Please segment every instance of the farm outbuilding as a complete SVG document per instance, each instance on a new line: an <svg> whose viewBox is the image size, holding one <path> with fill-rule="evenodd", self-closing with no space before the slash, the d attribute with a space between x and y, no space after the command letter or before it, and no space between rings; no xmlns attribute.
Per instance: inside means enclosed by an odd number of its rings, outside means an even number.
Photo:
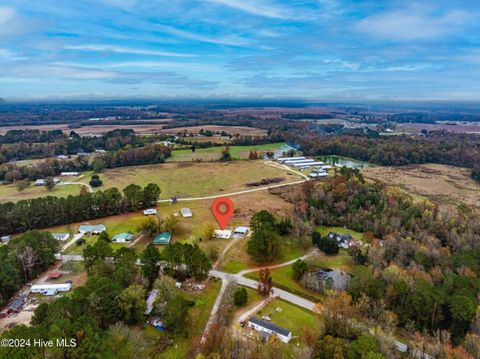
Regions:
<svg viewBox="0 0 480 359"><path fill-rule="evenodd" d="M230 230L215 230L214 233L214 237L220 239L230 239L232 235L232 231Z"/></svg>
<svg viewBox="0 0 480 359"><path fill-rule="evenodd" d="M189 218L193 216L192 212L190 208L181 208L180 212L181 212L182 217L187 218Z"/></svg>
<svg viewBox="0 0 480 359"><path fill-rule="evenodd" d="M151 209L147 209L143 211L143 214L147 216L150 215L155 215L157 214L157 210L153 208Z"/></svg>
<svg viewBox="0 0 480 359"><path fill-rule="evenodd" d="M32 285L31 290L32 293L40 293L46 295L54 295L58 292L63 292L70 291L72 287L72 283L62 283L60 284L50 284Z"/></svg>

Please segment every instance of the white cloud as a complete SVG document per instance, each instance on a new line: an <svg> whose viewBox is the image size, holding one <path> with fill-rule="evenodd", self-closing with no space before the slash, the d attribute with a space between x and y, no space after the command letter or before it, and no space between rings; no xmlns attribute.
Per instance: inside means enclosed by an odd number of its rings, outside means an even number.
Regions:
<svg viewBox="0 0 480 359"><path fill-rule="evenodd" d="M130 61L126 62L117 62L106 65L111 68L166 68L174 70L180 70L203 71L217 71L218 67L211 65L198 63L180 62L169 62L147 61Z"/></svg>
<svg viewBox="0 0 480 359"><path fill-rule="evenodd" d="M173 52L144 49L133 48L113 45L93 44L89 44L85 45L68 45L63 48L69 50L74 50L94 52L108 52L128 54L148 55L155 56L183 57L190 57L195 56L190 54Z"/></svg>
<svg viewBox="0 0 480 359"><path fill-rule="evenodd" d="M15 11L13 8L9 7L0 7L0 26L4 26L15 17Z"/></svg>
<svg viewBox="0 0 480 359"><path fill-rule="evenodd" d="M441 16L437 16L430 13L426 12L424 8L416 7L412 7L407 9L376 14L359 21L356 25L356 29L375 37L380 38L403 41L416 40L425 40L434 39L454 33L464 25L464 23L469 17L467 13L463 11L452 11Z"/></svg>
<svg viewBox="0 0 480 359"><path fill-rule="evenodd" d="M160 25L159 28L164 31L175 36L181 37L187 39L201 42L210 43L219 45L238 46L248 46L248 41L242 38L236 36L224 37L216 36L214 37L202 35L182 30L169 26L164 25Z"/></svg>
<svg viewBox="0 0 480 359"><path fill-rule="evenodd" d="M293 18L294 16L291 11L271 4L266 3L262 0L204 0L208 2L219 4L255 15L273 18L282 19L286 19Z"/></svg>
<svg viewBox="0 0 480 359"><path fill-rule="evenodd" d="M13 61L24 60L25 58L20 56L16 53L8 49L0 48L0 60L7 61Z"/></svg>

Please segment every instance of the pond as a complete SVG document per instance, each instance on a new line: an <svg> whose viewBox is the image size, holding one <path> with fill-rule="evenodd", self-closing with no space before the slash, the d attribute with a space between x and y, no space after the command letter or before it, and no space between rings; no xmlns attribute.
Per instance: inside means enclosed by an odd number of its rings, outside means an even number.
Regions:
<svg viewBox="0 0 480 359"><path fill-rule="evenodd" d="M326 155L324 156L319 156L315 158L317 158L321 161L325 162L326 164L333 165L340 167L356 168L361 169L373 166L369 163L349 158L333 155Z"/></svg>

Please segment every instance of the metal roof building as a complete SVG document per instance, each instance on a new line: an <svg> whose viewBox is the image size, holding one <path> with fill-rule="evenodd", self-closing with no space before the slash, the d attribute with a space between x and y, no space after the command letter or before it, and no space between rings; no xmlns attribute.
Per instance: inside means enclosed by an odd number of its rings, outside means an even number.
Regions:
<svg viewBox="0 0 480 359"><path fill-rule="evenodd" d="M269 322L259 319L255 317L251 317L248 322L249 327L261 332L265 332L269 334L276 334L282 342L287 343L290 341L292 336L291 331Z"/></svg>

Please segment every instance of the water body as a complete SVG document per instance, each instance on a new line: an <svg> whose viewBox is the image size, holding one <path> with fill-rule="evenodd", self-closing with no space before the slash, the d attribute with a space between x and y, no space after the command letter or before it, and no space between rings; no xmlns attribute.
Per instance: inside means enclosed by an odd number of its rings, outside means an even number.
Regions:
<svg viewBox="0 0 480 359"><path fill-rule="evenodd" d="M326 164L333 165L340 167L356 168L361 169L373 166L369 163L344 157L333 155L327 155L325 156L319 156L315 158L317 158L321 161L325 162Z"/></svg>

